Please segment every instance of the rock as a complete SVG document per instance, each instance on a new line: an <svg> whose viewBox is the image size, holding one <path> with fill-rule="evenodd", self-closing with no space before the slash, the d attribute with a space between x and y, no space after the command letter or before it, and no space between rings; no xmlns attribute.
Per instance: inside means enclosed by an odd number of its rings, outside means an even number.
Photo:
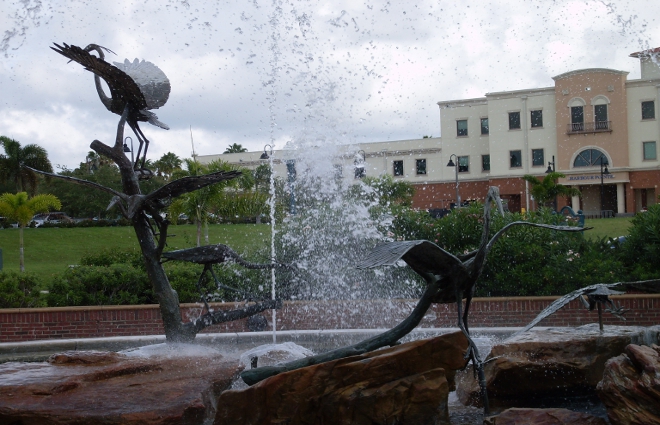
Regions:
<svg viewBox="0 0 660 425"><path fill-rule="evenodd" d="M650 347L630 344L625 350L625 354L612 358L606 363L603 378L597 387L598 395L607 409L608 416L612 424L636 424L643 425L660 424L660 347L654 344Z"/></svg>
<svg viewBox="0 0 660 425"><path fill-rule="evenodd" d="M416 341L362 355L337 360L276 375L246 389L225 391L218 399L218 409L215 425L227 424L231 425L285 423L289 425L326 423L335 425L410 424L438 424L449 423L447 400L449 389L448 377L453 377L454 371L465 366L464 354L467 349L467 341L462 333L458 332L424 340Z"/></svg>
<svg viewBox="0 0 660 425"><path fill-rule="evenodd" d="M518 425L523 424L546 425L607 425L607 422L602 418L584 413L574 412L570 410L559 408L546 409L530 408L510 408L498 415L489 417L484 420L484 425Z"/></svg>
<svg viewBox="0 0 660 425"><path fill-rule="evenodd" d="M497 408L520 407L539 407L539 399L548 403L542 407L558 407L561 398L592 397L596 400L595 389L603 375L603 371L607 360L622 353L629 343L649 338L657 339L660 327L647 328L635 327L607 326L604 333L600 334L597 323L572 329L556 329L534 330L503 342L494 346L486 360L485 372L490 405ZM464 405L480 406L479 386L474 380L471 366L457 375L457 396Z"/></svg>
<svg viewBox="0 0 660 425"><path fill-rule="evenodd" d="M152 347L143 352L135 351L122 354L103 352L68 352L52 356L47 363L0 363L0 424L87 424L91 423L114 424L200 424L215 417L215 398L228 387L242 369L238 360L227 360L216 350L190 345L178 345L173 347Z"/></svg>

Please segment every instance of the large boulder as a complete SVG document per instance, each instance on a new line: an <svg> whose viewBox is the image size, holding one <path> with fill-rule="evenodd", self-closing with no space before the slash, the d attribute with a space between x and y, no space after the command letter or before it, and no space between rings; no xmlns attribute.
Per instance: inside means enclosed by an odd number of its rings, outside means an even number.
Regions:
<svg viewBox="0 0 660 425"><path fill-rule="evenodd" d="M598 395L607 409L608 417L613 425L633 424L644 425L660 424L660 347L654 344L650 347L646 346L630 345L626 347L625 354L612 358L606 363L603 378L597 387Z"/></svg>
<svg viewBox="0 0 660 425"><path fill-rule="evenodd" d="M70 352L53 355L48 362L0 364L0 423L5 424L102 424L200 424L213 418L215 413L215 398L228 387L242 369L238 360L225 360L218 351L201 346L179 345L168 347L151 347L122 354L103 352Z"/></svg>
<svg viewBox="0 0 660 425"><path fill-rule="evenodd" d="M529 331L494 346L486 360L485 370L490 407L500 408L517 407L539 407L539 401L543 400L546 406L557 406L567 397L596 397L595 390L597 384L602 379L606 361L611 358L620 355L628 344L650 339L657 341L660 334L660 327L647 328L639 327L605 326L605 330L601 335L597 323L576 328L560 328ZM479 387L475 381L470 367L457 375L457 396L464 405L481 406Z"/></svg>
<svg viewBox="0 0 660 425"><path fill-rule="evenodd" d="M523 424L546 425L607 425L606 420L602 418L585 413L577 412L561 408L551 408L547 409L533 408L510 408L496 416L489 417L484 420L484 425L518 425Z"/></svg>
<svg viewBox="0 0 660 425"><path fill-rule="evenodd" d="M438 424L449 423L447 397L450 390L448 379L453 382L454 371L465 366L464 355L467 349L467 340L462 333L458 332L424 340L416 341L362 355L332 361L276 375L246 389L225 391L219 398L215 425L229 424L233 425L282 423L293 425L300 424L367 425L400 423L405 424Z"/></svg>

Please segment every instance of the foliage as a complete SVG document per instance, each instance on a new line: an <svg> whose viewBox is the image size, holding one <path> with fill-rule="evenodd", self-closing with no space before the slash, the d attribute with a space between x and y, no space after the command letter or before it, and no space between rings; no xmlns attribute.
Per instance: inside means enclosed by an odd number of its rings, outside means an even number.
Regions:
<svg viewBox="0 0 660 425"><path fill-rule="evenodd" d="M369 203L376 203L384 207L392 205L411 206L415 190L412 184L403 180L396 180L390 175L384 175L377 177L364 177L359 183L352 186L349 193L353 199L360 199Z"/></svg>
<svg viewBox="0 0 660 425"><path fill-rule="evenodd" d="M160 177L162 177L165 181L169 181L173 173L177 170L181 170L182 160L178 156L171 152L164 154L160 159L154 162L156 169L155 174Z"/></svg>
<svg viewBox="0 0 660 425"><path fill-rule="evenodd" d="M19 273L11 271L0 272L0 308L21 308L40 307L44 305L44 301L40 297L38 279L35 274L27 273Z"/></svg>
<svg viewBox="0 0 660 425"><path fill-rule="evenodd" d="M20 192L16 194L6 193L0 196L0 216L4 216L11 222L18 222L21 228L27 226L34 215L38 213L47 212L53 209L57 210L61 208L61 203L54 195L46 194L39 195L29 198L27 192Z"/></svg>
<svg viewBox="0 0 660 425"><path fill-rule="evenodd" d="M580 196L579 190L573 187L568 187L561 184L557 183L557 179L567 177L562 173L556 172L552 172L545 175L542 181L532 175L524 175L522 179L527 181L532 185L531 192L534 198L538 202L539 208L545 206L549 206L554 199L558 197L565 197Z"/></svg>
<svg viewBox="0 0 660 425"><path fill-rule="evenodd" d="M517 226L512 228L495 244L488 257L484 271L477 284L476 295L481 296L507 296L562 295L575 289L595 283L607 283L621 279L625 280L626 271L622 263L612 252L611 247L601 241L590 242L580 233L569 233L524 226ZM442 219L433 219L426 212L403 209L397 211L392 223L391 230L395 237L406 239L425 239L434 242L444 249L456 255L470 252L479 246L482 232L483 204L475 203L466 208L456 210ZM560 224L561 216L553 215L549 209L543 209L537 213L523 215L508 213L503 217L496 213L490 231L490 236L507 224L514 221L527 221L537 223Z"/></svg>
<svg viewBox="0 0 660 425"><path fill-rule="evenodd" d="M28 198L27 192L20 192L16 194L6 193L0 196L0 216L5 216L9 222L18 222L19 226L19 255L20 271L24 272L24 247L23 230L36 213L47 212L53 209L61 209L61 202L55 196L48 194L43 194Z"/></svg>
<svg viewBox="0 0 660 425"><path fill-rule="evenodd" d="M638 213L631 221L631 225L629 229L629 234L620 246L621 255L624 263L629 268L634 279L656 279L660 277L660 263L658 260L660 257L660 204L656 204L649 207L647 211L642 213Z"/></svg>
<svg viewBox="0 0 660 425"><path fill-rule="evenodd" d="M19 142L4 136L0 136L0 144L4 149L5 153L0 156L0 182L11 182L15 184L17 193L26 190L31 194L35 194L39 180L36 173L23 167L23 164L35 169L48 172L52 172L52 166L48 158L46 150L35 144L31 144L21 147Z"/></svg>
<svg viewBox="0 0 660 425"><path fill-rule="evenodd" d="M212 213L232 208L232 213L243 216L247 214L243 211L237 211L234 204L235 198L228 192L230 188L240 193L251 189L254 184L253 174L247 170L241 169L225 162L219 161L214 161L208 164L202 164L193 160L185 159L186 170L180 170L174 173L173 178L179 178L194 175L201 175L214 172L238 170L242 171L242 175L238 178L214 184L181 196L173 202L169 209L170 217L177 217L181 214L186 214L198 228L197 245L201 245L201 232L202 226L207 226Z"/></svg>
<svg viewBox="0 0 660 425"><path fill-rule="evenodd" d="M81 258L79 266L72 267L55 277L45 298L49 306L106 305L128 305L157 303L146 273L141 255L137 250L104 250ZM264 288L263 282L267 282L270 271L258 270L246 270L238 265L214 265L215 272L222 284L240 289L245 292L255 294L257 298L269 297L268 288ZM193 303L200 302L200 292L196 286L203 266L191 263L171 261L164 264L165 271L172 286L182 303ZM246 295L216 287L209 274L203 285L204 292L210 294L210 301L240 301L246 299Z"/></svg>
<svg viewBox="0 0 660 425"><path fill-rule="evenodd" d="M245 148L240 144L234 143L230 145L229 145L227 149L222 153L226 154L233 153L238 153L247 152L247 148Z"/></svg>

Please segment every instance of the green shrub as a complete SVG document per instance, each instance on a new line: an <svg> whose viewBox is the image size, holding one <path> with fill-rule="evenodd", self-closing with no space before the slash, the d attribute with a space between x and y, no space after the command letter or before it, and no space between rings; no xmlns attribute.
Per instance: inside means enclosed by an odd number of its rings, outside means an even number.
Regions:
<svg viewBox="0 0 660 425"><path fill-rule="evenodd" d="M562 295L581 287L597 283L605 283L627 279L626 271L620 259L605 241L590 242L580 233L571 233L525 226L517 226L510 229L496 242L487 259L485 267L476 287L475 296L527 296ZM427 239L454 255L464 254L479 247L483 228L483 204L475 203L466 208L459 209L440 219L433 219L424 211L416 211L403 208L396 212L391 229L395 237L405 239ZM489 238L505 225L514 221L524 221L549 224L563 224L561 216L554 215L546 208L538 212L527 214L508 213L503 217L494 212Z"/></svg>
<svg viewBox="0 0 660 425"><path fill-rule="evenodd" d="M620 244L621 255L624 263L629 270L633 280L655 279L660 276L660 237L660 204L656 204L649 207L648 211L638 214L632 219L629 234L624 242Z"/></svg>
<svg viewBox="0 0 660 425"><path fill-rule="evenodd" d="M21 308L40 307L45 305L44 300L40 297L40 293L39 289L40 285L35 275L30 273L20 273L12 271L0 272L0 308Z"/></svg>
<svg viewBox="0 0 660 425"><path fill-rule="evenodd" d="M72 267L54 278L46 298L49 306L115 305L151 304L156 303L150 283L144 271L129 264L112 264L108 266L92 266L84 265Z"/></svg>

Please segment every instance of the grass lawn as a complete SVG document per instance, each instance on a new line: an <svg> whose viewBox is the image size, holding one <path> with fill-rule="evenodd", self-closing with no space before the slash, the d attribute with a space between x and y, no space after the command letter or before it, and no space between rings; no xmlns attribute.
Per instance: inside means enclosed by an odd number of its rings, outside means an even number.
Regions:
<svg viewBox="0 0 660 425"><path fill-rule="evenodd" d="M100 227L98 228L28 228L24 230L24 243L25 269L47 280L54 274L62 271L69 265L77 264L82 256L105 249L139 249L137 239L132 227ZM257 225L251 224L223 224L209 226L209 244L222 243L228 245L241 254L245 254L249 259L252 253L270 248L270 226L266 224ZM3 270L19 270L19 230L13 229L0 229L0 248L2 252L4 266ZM169 226L168 248L175 249L194 247L196 243L196 227L192 225ZM202 245L206 244L202 235Z"/></svg>
<svg viewBox="0 0 660 425"><path fill-rule="evenodd" d="M591 240L598 240L604 237L611 237L613 238L628 235L628 231L632 217L623 217L619 218L588 219L585 220L585 227L592 227L594 228L585 232L585 236Z"/></svg>

